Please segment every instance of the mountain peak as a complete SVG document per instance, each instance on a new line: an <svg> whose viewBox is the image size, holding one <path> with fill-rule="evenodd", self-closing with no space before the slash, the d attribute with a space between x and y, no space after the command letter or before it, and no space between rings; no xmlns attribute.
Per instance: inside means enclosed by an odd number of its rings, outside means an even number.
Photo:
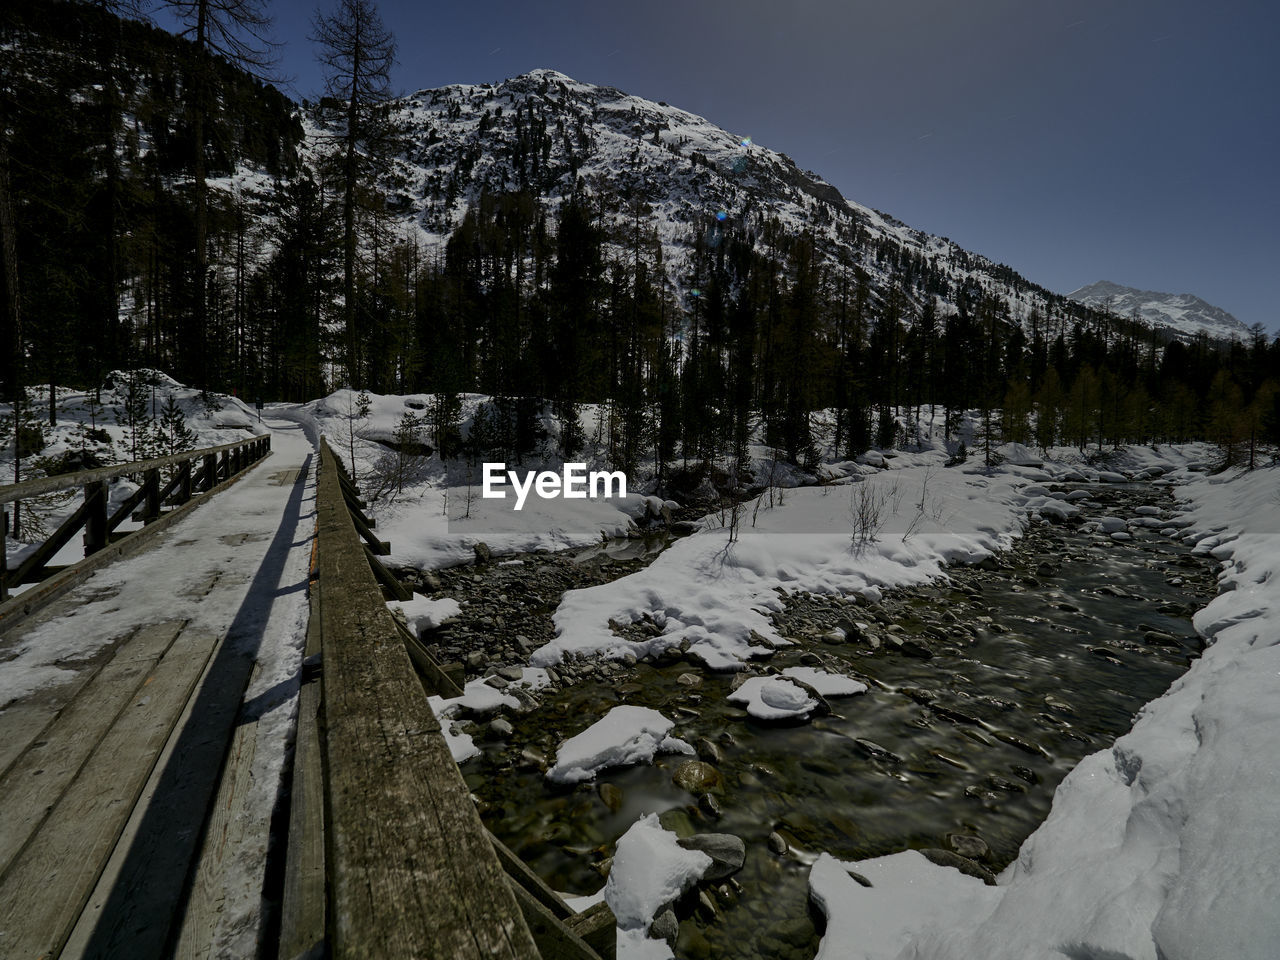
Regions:
<svg viewBox="0 0 1280 960"><path fill-rule="evenodd" d="M1250 335L1249 327L1224 309L1208 303L1198 296L1188 293L1177 294L1139 289L1104 280L1080 288L1066 295L1071 299L1086 305L1128 317L1136 312L1141 319L1154 326L1171 329L1181 336L1189 338L1201 332L1215 338L1246 337Z"/></svg>

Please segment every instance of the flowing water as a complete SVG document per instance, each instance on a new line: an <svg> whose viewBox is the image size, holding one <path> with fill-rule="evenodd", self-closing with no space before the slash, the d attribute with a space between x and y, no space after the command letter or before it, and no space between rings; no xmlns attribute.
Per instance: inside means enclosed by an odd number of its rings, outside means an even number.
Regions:
<svg viewBox="0 0 1280 960"><path fill-rule="evenodd" d="M1212 562L1153 530L1137 530L1127 543L1065 525L1034 527L994 569L957 568L946 583L887 594L881 604L812 595L794 595L777 621L781 634L798 642L767 661L777 669L803 663L859 677L872 687L866 695L831 699L831 714L791 726L759 723L726 700L735 675L712 673L678 659L639 664L548 692L508 739L485 741L484 755L463 766L487 826L558 890L587 894L600 888L615 841L642 813L656 813L676 832L725 832L744 838L748 857L741 873L680 903L679 957L808 958L815 954L822 919L808 907L808 867L823 850L845 860L877 856L912 848L946 848L948 833L981 837L989 848L982 865L998 873L1047 814L1056 784L1084 755L1105 747L1129 728L1139 707L1162 693L1200 650L1187 616L1214 594ZM552 786L543 772L557 745L622 702L652 707L676 721L675 734L694 744L721 776L708 801L673 784L672 774L688 756L661 756L651 765L601 771L596 781L571 787ZM1138 503L1172 504L1167 494L1144 484L1099 488L1084 514L1131 516ZM824 635L841 622L865 623L864 640L843 643ZM613 547L618 560L648 559L644 547ZM605 547L584 560L609 563Z"/></svg>

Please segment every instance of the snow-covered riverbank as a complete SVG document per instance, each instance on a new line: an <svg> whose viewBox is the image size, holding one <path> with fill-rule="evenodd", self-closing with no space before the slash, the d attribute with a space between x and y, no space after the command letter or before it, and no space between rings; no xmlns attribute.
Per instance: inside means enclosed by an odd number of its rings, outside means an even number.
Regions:
<svg viewBox="0 0 1280 960"><path fill-rule="evenodd" d="M830 919L820 958L838 958L1109 958L1132 960L1275 957L1280 938L1280 803L1280 496L1280 467L1211 477L1184 472L1173 475L1190 523L1183 536L1224 562L1220 595L1195 617L1196 628L1210 644L1203 656L1168 692L1142 710L1132 732L1082 762L1059 787L1049 819L1027 842L994 889L909 852L846 865L824 856L812 869L810 889ZM841 869L854 870L874 884L869 890Z"/></svg>

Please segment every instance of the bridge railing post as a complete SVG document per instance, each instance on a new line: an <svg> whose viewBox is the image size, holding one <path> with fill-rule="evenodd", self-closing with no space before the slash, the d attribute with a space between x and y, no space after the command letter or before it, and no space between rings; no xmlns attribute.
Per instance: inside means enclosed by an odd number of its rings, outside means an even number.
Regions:
<svg viewBox="0 0 1280 960"><path fill-rule="evenodd" d="M6 540L8 531L9 515L8 510L0 512L0 603L8 599L8 580L7 561Z"/></svg>
<svg viewBox="0 0 1280 960"><path fill-rule="evenodd" d="M204 492L209 492L217 485L218 461L217 454L208 454L203 457L204 463L204 471L202 487Z"/></svg>
<svg viewBox="0 0 1280 960"><path fill-rule="evenodd" d="M84 537L84 556L89 556L108 546L108 501L105 481L97 480L83 486L85 502L87 510Z"/></svg>
<svg viewBox="0 0 1280 960"><path fill-rule="evenodd" d="M144 474L145 502L145 511L142 518L144 523L149 523L160 516L160 477L158 469L150 469Z"/></svg>
<svg viewBox="0 0 1280 960"><path fill-rule="evenodd" d="M179 482L178 503L183 504L189 502L192 497L193 488L192 481L192 471L193 461L188 460L183 463L179 469Z"/></svg>

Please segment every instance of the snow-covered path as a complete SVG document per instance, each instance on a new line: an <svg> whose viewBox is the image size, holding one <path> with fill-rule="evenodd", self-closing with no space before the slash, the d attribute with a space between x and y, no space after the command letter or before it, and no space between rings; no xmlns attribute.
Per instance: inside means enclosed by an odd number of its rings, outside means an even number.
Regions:
<svg viewBox="0 0 1280 960"><path fill-rule="evenodd" d="M64 956L105 951L127 939L134 957L163 951L170 921L224 955L252 955L261 916L267 841L293 728L307 616L307 571L314 526L313 445L297 423L272 422L272 454L234 485L163 533L146 552L105 568L2 641L0 651L0 808L11 814L17 807L12 781L35 752L48 749L88 697L114 697L125 706L78 739L98 742L94 753L64 762L61 791L39 803L25 825L7 814L0 832L25 831L0 869L0 904L21 908L22 898L49 899L45 885L57 866L34 857L79 790L121 724L164 698L166 681L187 690L151 756L137 760L145 786L127 823L112 825L120 838L76 925L59 936L70 936ZM166 876L157 863L179 868L192 855L202 858L185 918L177 909L185 872ZM129 770L105 767L111 787L128 778ZM200 829L216 791L218 809L202 838ZM128 689L111 695L105 680L118 674ZM16 942L0 930L0 953ZM131 675L127 668L149 656L144 669ZM173 904L167 913L154 905L156 896ZM0 909L16 923L22 912ZM179 659L207 665L184 668Z"/></svg>

